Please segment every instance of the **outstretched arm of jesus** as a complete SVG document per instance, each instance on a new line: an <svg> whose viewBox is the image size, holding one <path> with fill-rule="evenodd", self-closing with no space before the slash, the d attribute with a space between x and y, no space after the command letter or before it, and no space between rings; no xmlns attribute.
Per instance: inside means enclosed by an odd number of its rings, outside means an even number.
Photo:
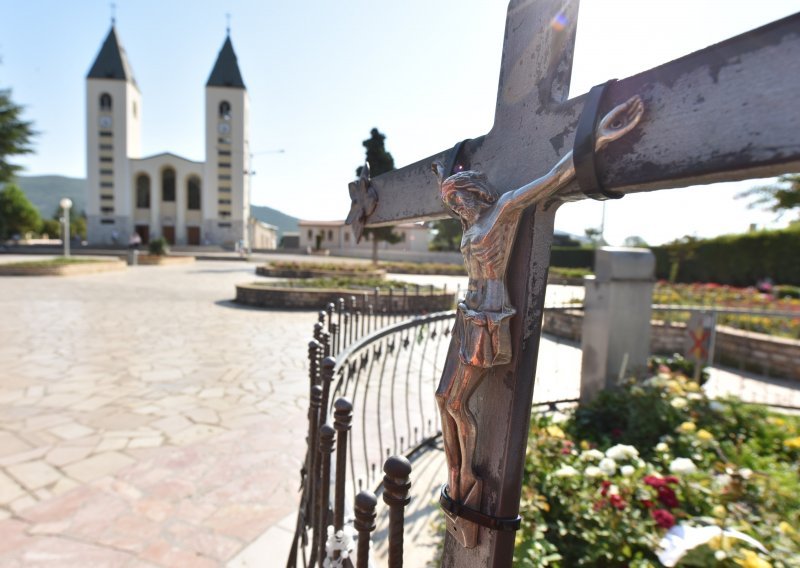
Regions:
<svg viewBox="0 0 800 568"><path fill-rule="evenodd" d="M519 211L548 198L569 183L575 177L575 169L573 161L573 153L570 149L547 174L527 184L516 190L504 194L498 201L497 205L501 215L505 212ZM638 94L616 107L606 114L597 126L595 137L595 152L600 151L611 142L623 136L632 130L639 122L644 112L644 105Z"/></svg>

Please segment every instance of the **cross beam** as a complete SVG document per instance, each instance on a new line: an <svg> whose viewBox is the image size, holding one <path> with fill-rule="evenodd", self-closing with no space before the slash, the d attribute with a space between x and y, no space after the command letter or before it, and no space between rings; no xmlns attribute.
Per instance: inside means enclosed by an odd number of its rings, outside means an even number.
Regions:
<svg viewBox="0 0 800 568"><path fill-rule="evenodd" d="M634 94L642 95L647 113L635 133L607 149L597 157L599 179L605 187L624 194L775 175L800 170L800 113L797 109L797 94L800 90L800 17L799 13L617 82L609 87L599 116ZM497 189L506 192L541 176L572 146L585 95L567 101L579 0L536 0L512 0L509 4L494 125L489 133L467 142L463 147L469 168L485 172ZM371 180L378 197L377 207L367 220L367 227L405 222L448 217L438 195L438 184L430 169L434 160L446 160L448 150ZM561 200L576 200L585 198L574 182L558 195ZM565 26L561 31L551 24L562 7Z"/></svg>

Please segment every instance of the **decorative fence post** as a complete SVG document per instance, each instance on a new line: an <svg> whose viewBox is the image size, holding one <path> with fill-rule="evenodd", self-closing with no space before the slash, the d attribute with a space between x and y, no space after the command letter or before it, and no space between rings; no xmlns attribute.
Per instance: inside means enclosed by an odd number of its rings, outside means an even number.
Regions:
<svg viewBox="0 0 800 568"><path fill-rule="evenodd" d="M582 340L581 402L589 401L605 388L614 387L620 377L641 375L646 369L650 348L652 304L654 282L655 258L652 252L646 249L604 247L597 250L595 256L595 276L585 277L585 295Z"/></svg>
<svg viewBox="0 0 800 568"><path fill-rule="evenodd" d="M325 424L319 429L320 439L320 446L321 472L317 503L317 522L312 547L312 559L309 565L314 566L313 552L318 552L320 568L326 556L326 538L329 516L330 487L331 457L333 450L335 431L330 425Z"/></svg>
<svg viewBox="0 0 800 568"><path fill-rule="evenodd" d="M403 456L391 456L384 464L384 487L383 500L390 507L389 520L389 568L402 568L403 562L403 539L404 509L410 501L409 492L411 484L409 478L411 471L411 463Z"/></svg>
<svg viewBox="0 0 800 568"><path fill-rule="evenodd" d="M322 402L322 411L320 415L320 426L324 423L326 415L328 411L331 384L333 380L333 373L336 362L333 357L327 357L322 361L321 378L321 385L323 389Z"/></svg>
<svg viewBox="0 0 800 568"><path fill-rule="evenodd" d="M357 559L356 568L368 568L369 563L370 537L371 532L375 530L376 526L375 524L377 499L375 495L368 491L362 491L356 496L354 508L355 516L354 527L358 533L358 538Z"/></svg>
<svg viewBox="0 0 800 568"><path fill-rule="evenodd" d="M336 452L335 492L334 505L334 523L332 539L332 544L347 547L347 537L343 534L344 524L345 495L347 466L347 456L348 434L351 428L353 406L349 401L343 398L338 398L334 404L334 428L337 433ZM337 546L334 553L334 558L339 558L341 551Z"/></svg>
<svg viewBox="0 0 800 568"><path fill-rule="evenodd" d="M309 373L310 384L313 385L319 384L319 365L320 343L315 340L311 340L308 345Z"/></svg>

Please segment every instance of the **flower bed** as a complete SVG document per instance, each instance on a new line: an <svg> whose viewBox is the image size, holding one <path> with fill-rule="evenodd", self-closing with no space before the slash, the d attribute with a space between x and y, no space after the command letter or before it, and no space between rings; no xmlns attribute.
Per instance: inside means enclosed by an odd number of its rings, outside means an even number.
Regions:
<svg viewBox="0 0 800 568"><path fill-rule="evenodd" d="M779 336L800 339L800 300L796 296L797 287L781 286L766 286L760 291L754 287L740 288L710 283L706 284L671 284L659 281L654 291L653 304L662 304L702 306L716 306L752 310L771 310L795 313L798 317L772 318L755 315L718 314L718 323L742 330ZM668 316L673 320L685 322L690 318L687 313L672 313Z"/></svg>
<svg viewBox="0 0 800 568"><path fill-rule="evenodd" d="M381 278L385 277L386 271L382 269L376 269L370 264L305 262L275 261L256 268L256 274L261 276L283 278L314 278L337 277L362 277Z"/></svg>
<svg viewBox="0 0 800 568"><path fill-rule="evenodd" d="M522 506L523 528L518 535L515 566L632 566L718 566L759 568L797 565L800 558L800 483L797 472L800 455L800 418L769 413L765 408L731 399L721 402L709 400L697 384L663 366L656 377L642 384L604 392L591 404L578 407L571 416L560 415L534 420L527 452Z"/></svg>
<svg viewBox="0 0 800 568"><path fill-rule="evenodd" d="M354 298L358 309L367 310L370 304L374 310L385 310L395 313L422 313L448 310L454 308L454 294L428 286L420 287L397 281L388 281L376 278L317 278L236 285L236 302L241 304L269 308L306 309L319 309L331 302L336 302L340 298Z"/></svg>

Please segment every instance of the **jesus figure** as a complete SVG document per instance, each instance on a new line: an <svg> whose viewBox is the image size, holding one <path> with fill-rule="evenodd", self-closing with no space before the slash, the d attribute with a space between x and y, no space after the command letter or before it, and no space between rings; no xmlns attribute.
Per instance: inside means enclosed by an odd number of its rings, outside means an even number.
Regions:
<svg viewBox="0 0 800 568"><path fill-rule="evenodd" d="M448 471L448 497L470 508L479 510L483 481L474 473L473 460L477 438L476 423L468 404L471 396L492 367L509 363L512 357L509 321L516 311L510 304L505 278L509 257L521 215L529 207L551 197L576 176L571 150L546 175L517 189L498 196L483 174L475 171L461 171L442 179L447 173L441 163L434 163L433 168L440 181L440 194L443 201L461 220L463 229L461 248L469 278L465 299L459 303L453 338L459 345L458 360L455 365L448 365L435 395L442 420L442 428ZM639 123L645 107L639 96L634 96L608 113L597 125L595 133L595 151L601 151L605 146L629 132Z"/></svg>

